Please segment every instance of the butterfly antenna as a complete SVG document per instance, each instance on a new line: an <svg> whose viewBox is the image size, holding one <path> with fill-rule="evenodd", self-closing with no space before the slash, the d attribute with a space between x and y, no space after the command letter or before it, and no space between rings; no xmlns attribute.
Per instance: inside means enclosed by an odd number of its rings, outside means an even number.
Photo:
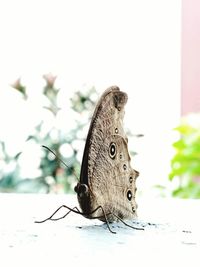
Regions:
<svg viewBox="0 0 200 267"><path fill-rule="evenodd" d="M41 146L46 149L54 155L63 165L69 169L71 168L61 159L57 156L55 152L46 146L44 145ZM73 169L73 173L77 180L79 181L79 179L74 170Z"/></svg>

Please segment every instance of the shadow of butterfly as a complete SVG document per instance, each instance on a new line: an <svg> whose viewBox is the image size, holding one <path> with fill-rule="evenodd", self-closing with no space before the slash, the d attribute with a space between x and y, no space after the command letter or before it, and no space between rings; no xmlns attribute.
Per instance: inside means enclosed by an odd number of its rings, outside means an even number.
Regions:
<svg viewBox="0 0 200 267"><path fill-rule="evenodd" d="M71 208L65 205L60 207L49 217L42 221L37 221L37 223L43 222L49 220L58 220L65 217L71 212L80 214L89 219L98 219L106 223L110 232L115 233L111 228L109 223L116 221L121 221L126 225L134 229L143 230L143 228L136 228L125 222L126 219L133 219L137 217L137 205L135 200L136 188L136 179L140 173L131 167L130 163L131 159L128 150L128 140L123 128L124 108L127 102L128 97L126 93L122 92L117 86L112 86L105 91L99 100L96 106L91 122L86 141L82 162L80 176L80 180L77 184L74 189L77 194L80 210L77 207ZM64 216L54 219L54 215L63 207L69 210Z"/></svg>

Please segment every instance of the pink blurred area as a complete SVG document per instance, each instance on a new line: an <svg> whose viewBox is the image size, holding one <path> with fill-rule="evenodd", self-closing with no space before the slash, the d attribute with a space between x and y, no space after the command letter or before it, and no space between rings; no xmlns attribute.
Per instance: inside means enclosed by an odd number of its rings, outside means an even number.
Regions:
<svg viewBox="0 0 200 267"><path fill-rule="evenodd" d="M192 112L200 112L200 0L182 0L182 76L182 101L181 114L185 115Z"/></svg>

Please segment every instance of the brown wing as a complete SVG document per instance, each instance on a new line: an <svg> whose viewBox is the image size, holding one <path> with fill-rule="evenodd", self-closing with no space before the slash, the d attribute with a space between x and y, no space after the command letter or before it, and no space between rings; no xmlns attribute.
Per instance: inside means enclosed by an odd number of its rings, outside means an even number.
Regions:
<svg viewBox="0 0 200 267"><path fill-rule="evenodd" d="M126 93L120 91L118 87L111 87L104 92L97 105L93 116L87 138L83 157L80 180L80 183L88 185L90 192L90 211L101 205L107 213L111 212L117 215L121 218L130 218L135 217L136 213L135 192L135 178L137 177L138 173L131 168L127 144L127 139L123 127L124 107L127 101L127 97ZM108 220L112 221L117 218L111 216ZM101 210L99 210L100 213L93 215L96 216L101 216Z"/></svg>

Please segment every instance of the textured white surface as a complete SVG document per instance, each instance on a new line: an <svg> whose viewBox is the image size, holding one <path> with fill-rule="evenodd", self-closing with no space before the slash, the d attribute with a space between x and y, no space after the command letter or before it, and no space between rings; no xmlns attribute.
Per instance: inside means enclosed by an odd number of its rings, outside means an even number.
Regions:
<svg viewBox="0 0 200 267"><path fill-rule="evenodd" d="M139 219L132 224L136 226L140 225L144 227L145 231L139 231L130 229L119 223L112 224L112 228L118 234L111 234L107 229L106 225L96 220L88 220L76 214L71 214L64 219L56 222L49 221L42 224L35 224L33 220L42 219L48 216L60 205L64 204L74 207L77 203L75 195L56 196L54 195L30 195L0 194L0 256L1 266L73 266L77 265L86 266L114 265L121 266L176 266L199 266L200 244L200 232L199 228L200 222L199 214L200 208L200 200L193 200L139 199Z"/></svg>

